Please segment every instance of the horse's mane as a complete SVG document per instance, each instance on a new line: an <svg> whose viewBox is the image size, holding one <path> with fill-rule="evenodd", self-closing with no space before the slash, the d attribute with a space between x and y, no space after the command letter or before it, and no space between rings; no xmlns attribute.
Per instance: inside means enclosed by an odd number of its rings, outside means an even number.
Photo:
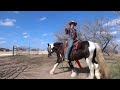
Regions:
<svg viewBox="0 0 120 90"><path fill-rule="evenodd" d="M63 44L63 42L56 42L55 41L54 46L59 46Z"/></svg>

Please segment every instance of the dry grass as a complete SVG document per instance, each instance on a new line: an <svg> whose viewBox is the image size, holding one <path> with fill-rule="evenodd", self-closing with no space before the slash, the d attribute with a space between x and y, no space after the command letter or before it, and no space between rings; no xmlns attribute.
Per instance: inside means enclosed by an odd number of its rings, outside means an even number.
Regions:
<svg viewBox="0 0 120 90"><path fill-rule="evenodd" d="M0 54L12 54L12 51L7 52L1 51L0 50Z"/></svg>
<svg viewBox="0 0 120 90"><path fill-rule="evenodd" d="M41 55L18 55L12 56L0 57L0 59L5 59L13 61L17 61L15 62L20 63L35 64L43 64L41 63L47 61L48 57L47 59L47 55L43 55L45 54Z"/></svg>
<svg viewBox="0 0 120 90"><path fill-rule="evenodd" d="M109 65L111 73L111 79L120 79L120 60L119 62L113 63L112 63Z"/></svg>
<svg viewBox="0 0 120 90"><path fill-rule="evenodd" d="M111 79L120 79L120 54L112 54L111 52L110 56L105 55L105 59L109 67L109 69L111 73Z"/></svg>

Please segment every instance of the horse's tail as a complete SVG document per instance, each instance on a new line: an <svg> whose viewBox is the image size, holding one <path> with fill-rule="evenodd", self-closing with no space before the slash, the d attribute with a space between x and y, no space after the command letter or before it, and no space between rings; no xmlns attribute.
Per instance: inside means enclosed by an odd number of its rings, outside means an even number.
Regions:
<svg viewBox="0 0 120 90"><path fill-rule="evenodd" d="M102 77L103 77L107 79L109 79L109 75L110 75L108 67L106 63L101 49L99 45L100 44L95 43L96 49L96 56L98 63L100 67L100 71L102 75Z"/></svg>

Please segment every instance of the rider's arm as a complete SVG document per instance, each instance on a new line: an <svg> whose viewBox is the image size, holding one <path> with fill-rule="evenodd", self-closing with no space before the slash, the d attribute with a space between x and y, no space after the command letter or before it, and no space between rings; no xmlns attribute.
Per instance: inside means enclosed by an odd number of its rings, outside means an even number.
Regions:
<svg viewBox="0 0 120 90"><path fill-rule="evenodd" d="M65 33L68 34L69 34L69 27L68 26L64 26L65 28Z"/></svg>
<svg viewBox="0 0 120 90"><path fill-rule="evenodd" d="M68 34L69 32L69 31L66 27L65 29L65 33Z"/></svg>

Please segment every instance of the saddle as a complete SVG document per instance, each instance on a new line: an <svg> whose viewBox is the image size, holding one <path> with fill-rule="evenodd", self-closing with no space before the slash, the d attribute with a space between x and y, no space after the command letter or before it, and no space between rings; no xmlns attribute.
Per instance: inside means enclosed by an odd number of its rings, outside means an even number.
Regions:
<svg viewBox="0 0 120 90"><path fill-rule="evenodd" d="M81 47L81 43L82 41L76 38L73 42L73 49L80 49ZM66 40L66 43L65 41L66 44L66 48L68 45L68 40Z"/></svg>
<svg viewBox="0 0 120 90"><path fill-rule="evenodd" d="M75 39L73 43L73 49L80 49L81 47L81 40Z"/></svg>

